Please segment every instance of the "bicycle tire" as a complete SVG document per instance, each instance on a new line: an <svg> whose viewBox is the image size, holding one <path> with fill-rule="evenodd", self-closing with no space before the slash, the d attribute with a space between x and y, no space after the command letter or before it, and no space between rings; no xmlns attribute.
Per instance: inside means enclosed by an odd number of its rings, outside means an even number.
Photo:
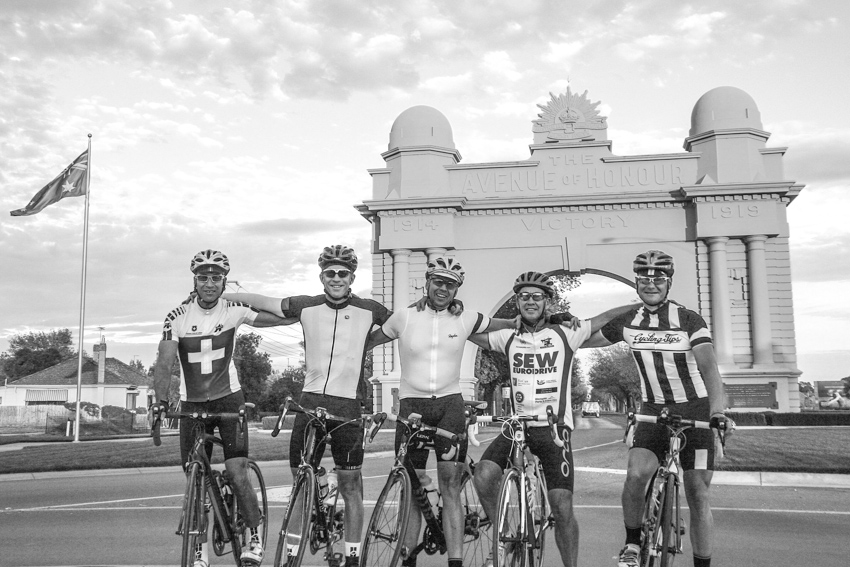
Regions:
<svg viewBox="0 0 850 567"><path fill-rule="evenodd" d="M492 534L491 523L484 511L473 481L475 463L470 461L462 475L461 494L462 512L464 516L463 553L463 565L480 566L484 565L487 558L492 551Z"/></svg>
<svg viewBox="0 0 850 567"><path fill-rule="evenodd" d="M268 501L266 489L263 477L258 465L255 461L249 460L247 467L248 478L256 496L261 517L259 528L263 546L267 545L267 539L268 527L266 519L268 518ZM244 548L250 540L250 529L241 514L238 504L238 500L234 498L234 508L231 519L231 545L233 554L237 567L242 567L241 555Z"/></svg>
<svg viewBox="0 0 850 567"><path fill-rule="evenodd" d="M523 492L520 481L520 474L514 469L508 469L503 477L499 493L497 512L497 519L493 533L493 561L494 567L525 567L527 556L525 548L526 543L521 532L522 523L520 502Z"/></svg>
<svg viewBox="0 0 850 567"><path fill-rule="evenodd" d="M661 504L665 495L665 478L656 471L653 476L648 486L644 503L642 520L641 524L642 536L640 555L640 567L656 567L658 563L658 555L660 547L660 522Z"/></svg>
<svg viewBox="0 0 850 567"><path fill-rule="evenodd" d="M361 553L361 565L372 567L395 567L399 564L410 513L412 492L411 481L405 468L393 468L385 485L377 500L368 524Z"/></svg>
<svg viewBox="0 0 850 567"><path fill-rule="evenodd" d="M534 524L535 545L529 547L529 565L533 567L543 567L546 533L549 526L549 519L551 512L548 506L548 499L546 483L543 474L542 468L538 465L535 470L535 476L532 480L532 487L534 500L534 504L531 508L531 514Z"/></svg>
<svg viewBox="0 0 850 567"><path fill-rule="evenodd" d="M201 534L204 521L204 491L205 487L201 465L197 462L192 462L188 469L182 521L182 534L181 567L192 567L194 563L196 545Z"/></svg>
<svg viewBox="0 0 850 567"><path fill-rule="evenodd" d="M660 519L661 531L662 529L660 561L659 567L672 567L678 548L678 521L675 514L676 508L674 501L678 492L677 478L673 475L668 475L666 479L665 492Z"/></svg>
<svg viewBox="0 0 850 567"><path fill-rule="evenodd" d="M287 508L279 534L275 558L274 567L300 567L305 551L309 545L311 524L316 488L315 472L309 467L302 467L297 472ZM301 520L298 528L299 547L296 555L291 557L287 556L286 543L287 535L294 536L289 530L292 520L297 517Z"/></svg>

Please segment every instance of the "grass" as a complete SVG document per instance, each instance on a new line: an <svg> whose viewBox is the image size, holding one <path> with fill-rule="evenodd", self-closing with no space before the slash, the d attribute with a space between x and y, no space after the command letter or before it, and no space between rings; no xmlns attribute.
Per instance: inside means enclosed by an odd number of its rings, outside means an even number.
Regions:
<svg viewBox="0 0 850 567"><path fill-rule="evenodd" d="M850 431L845 428L794 428L773 430L769 428L737 430L726 447L726 458L718 464L717 469L728 471L759 471L850 474ZM156 448L150 439L134 440L118 440L101 443L51 443L2 453L0 460L0 474L89 469L132 468L175 466L180 464L178 438L174 435L162 437L162 445ZM260 461L280 461L288 459L288 436L273 438L266 434L252 434L250 440L250 455ZM576 466L596 466L622 468L626 465L622 445L616 444L611 450L576 454ZM367 453L393 450L393 434L380 434L367 448ZM19 441L28 442L48 440L48 437L22 435ZM220 462L221 454L217 451L214 456L214 462ZM0 442L5 442L10 436L2 436ZM67 439L59 436L56 441Z"/></svg>
<svg viewBox="0 0 850 567"><path fill-rule="evenodd" d="M4 452L0 458L0 474L91 469L135 468L177 466L180 462L179 440L177 435L162 436L162 445L156 448L150 438L92 443L51 443L44 445L28 446L18 450ZM288 435L274 438L266 434L252 434L249 443L249 455L259 461L288 461L289 441ZM394 435L380 433L367 448L367 452L388 451L393 450ZM213 455L213 464L222 462L221 452L217 449ZM32 436L25 436L24 442L42 441ZM329 447L325 455L330 455Z"/></svg>

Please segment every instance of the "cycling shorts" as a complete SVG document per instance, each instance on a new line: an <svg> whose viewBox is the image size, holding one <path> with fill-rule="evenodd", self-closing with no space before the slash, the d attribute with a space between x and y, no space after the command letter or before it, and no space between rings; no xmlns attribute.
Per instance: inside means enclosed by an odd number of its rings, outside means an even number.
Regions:
<svg viewBox="0 0 850 567"><path fill-rule="evenodd" d="M194 425L203 425L205 432L212 435L218 427L219 436L223 442L223 452L225 460L242 457L247 458L249 449L248 444L248 436L244 435L244 442L237 443L239 436L237 419L230 419L224 420L216 418L210 418L202 420L188 419L180 419L180 439L181 457L184 467L195 440ZM241 390L217 399L204 402L198 402L180 401L180 412L235 413L239 411L240 406L245 403L243 392ZM208 442L205 448L208 457L212 456L213 444Z"/></svg>
<svg viewBox="0 0 850 567"><path fill-rule="evenodd" d="M564 489L574 492L574 470L570 431L566 426L558 426L558 435L564 443L564 447L558 447L553 439L550 427L526 427L526 442L529 450L540 460L548 490L557 489ZM513 442L507 427L492 442L480 459L493 462L503 470L507 467L511 454Z"/></svg>
<svg viewBox="0 0 850 567"><path fill-rule="evenodd" d="M424 424L446 430L458 435L463 434L465 425L465 408L461 394L452 394L447 396L434 398L405 398L400 401L399 416L406 418L412 413L420 414ZM456 448L450 439L434 434L434 448L438 461L444 461L465 462L467 450L467 438L460 439ZM429 448L422 446L412 446L408 452L408 456L415 469L425 469L429 453ZM404 431L404 425L396 424L395 450L398 451Z"/></svg>
<svg viewBox="0 0 850 567"><path fill-rule="evenodd" d="M680 458L683 470L713 470L714 452L714 430L696 429L691 428L684 432L685 439L684 446L680 453ZM669 448L669 438L667 426L643 422L638 422L635 429L633 443L631 448L644 448L653 452L660 462ZM706 397L697 400L678 404L643 404L640 413L644 415L659 415L663 408L667 407L671 414L694 420L709 421L710 417L709 401Z"/></svg>
<svg viewBox="0 0 850 567"><path fill-rule="evenodd" d="M327 420L327 426L330 433L332 455L335 466L338 470L355 470L361 468L363 461L363 421L349 423L345 421ZM347 419L357 419L361 417L360 400L313 393L302 393L299 404L306 409L325 408L329 413ZM311 418L305 414L297 413L291 435L289 452L290 466L295 469L300 465L302 452L306 438L308 424ZM314 453L318 458L315 463L317 467L325 451L326 442L320 442Z"/></svg>

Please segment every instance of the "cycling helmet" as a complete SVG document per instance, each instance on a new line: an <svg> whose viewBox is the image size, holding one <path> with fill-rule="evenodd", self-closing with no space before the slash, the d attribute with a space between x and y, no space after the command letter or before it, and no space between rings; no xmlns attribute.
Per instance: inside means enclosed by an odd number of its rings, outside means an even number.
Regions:
<svg viewBox="0 0 850 567"><path fill-rule="evenodd" d="M458 285L462 285L464 281L465 273L460 263L454 259L440 256L435 258L429 262L426 272L426 279L436 276L442 277L456 281Z"/></svg>
<svg viewBox="0 0 850 567"><path fill-rule="evenodd" d="M217 273L227 275L230 270L230 266L229 261L226 255L219 251L208 249L197 253L193 258L190 265L190 270L195 274L202 273Z"/></svg>
<svg viewBox="0 0 850 567"><path fill-rule="evenodd" d="M640 254L634 259L633 269L635 273L652 276L656 275L656 271L672 278L674 271L674 265L673 258L667 254L659 250L651 250Z"/></svg>
<svg viewBox="0 0 850 567"><path fill-rule="evenodd" d="M342 245L332 245L324 248L318 259L318 264L322 270L331 265L342 265L348 267L352 272L355 271L358 265L358 259L353 249Z"/></svg>
<svg viewBox="0 0 850 567"><path fill-rule="evenodd" d="M538 288L545 292L550 298L554 296L554 282L548 275L538 272L530 271L521 274L517 277L513 285L513 290L516 294L521 288L528 286L533 286Z"/></svg>

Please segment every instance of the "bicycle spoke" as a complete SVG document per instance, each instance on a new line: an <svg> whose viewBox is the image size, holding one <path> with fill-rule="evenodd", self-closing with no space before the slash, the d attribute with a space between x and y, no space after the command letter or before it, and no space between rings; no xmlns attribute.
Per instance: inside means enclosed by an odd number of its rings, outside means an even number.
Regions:
<svg viewBox="0 0 850 567"><path fill-rule="evenodd" d="M498 504L497 528L493 536L493 553L494 567L518 567L525 565L525 544L523 540L520 504L521 492L519 475L513 470L509 470L503 478Z"/></svg>
<svg viewBox="0 0 850 567"><path fill-rule="evenodd" d="M310 523L316 486L315 476L312 469L307 467L299 470L295 482L280 531L275 558L274 567L300 567L306 549L309 545ZM288 549L289 545L297 545L298 549L294 556L288 558Z"/></svg>
<svg viewBox="0 0 850 567"><path fill-rule="evenodd" d="M411 497L410 481L405 470L393 470L377 501L368 525L363 548L361 564L371 567L395 567L399 562L403 540L409 517Z"/></svg>
<svg viewBox="0 0 850 567"><path fill-rule="evenodd" d="M461 490L462 512L464 516L463 564L472 567L481 567L492 551L492 535L491 522L487 517L481 504L471 476L465 474L465 478Z"/></svg>

